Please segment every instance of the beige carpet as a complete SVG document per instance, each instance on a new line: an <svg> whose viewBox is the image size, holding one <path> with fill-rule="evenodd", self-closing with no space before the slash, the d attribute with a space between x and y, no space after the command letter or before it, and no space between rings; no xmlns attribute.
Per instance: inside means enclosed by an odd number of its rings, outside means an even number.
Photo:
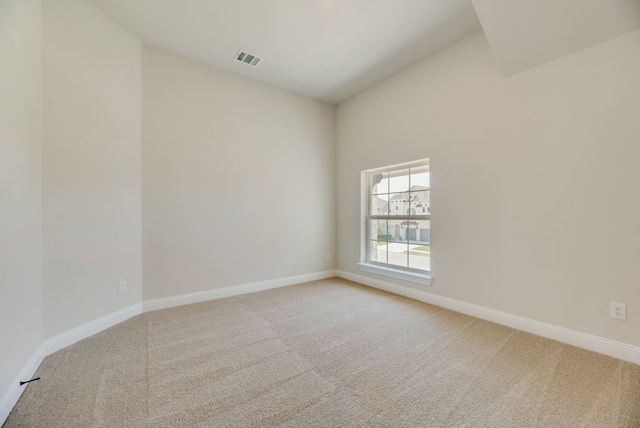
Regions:
<svg viewBox="0 0 640 428"><path fill-rule="evenodd" d="M13 427L429 427L640 427L640 367L556 342L337 279L333 279L144 314L58 352L45 359L37 374L43 379L29 385L4 426Z"/></svg>

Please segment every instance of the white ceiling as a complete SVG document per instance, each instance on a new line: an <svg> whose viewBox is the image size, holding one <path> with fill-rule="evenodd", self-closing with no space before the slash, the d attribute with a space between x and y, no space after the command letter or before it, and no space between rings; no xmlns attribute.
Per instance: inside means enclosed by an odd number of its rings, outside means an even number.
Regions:
<svg viewBox="0 0 640 428"><path fill-rule="evenodd" d="M640 0L89 0L95 5L145 43L221 68L334 104L341 102L360 91L407 67L480 28L480 21L504 76L512 75L640 28ZM234 61L235 54L241 49L264 58L257 69Z"/></svg>
<svg viewBox="0 0 640 428"><path fill-rule="evenodd" d="M470 0L191 0L89 0L96 6L145 43L221 68L334 104L338 103L480 28L480 23ZM233 60L239 48L265 59L256 69Z"/></svg>
<svg viewBox="0 0 640 428"><path fill-rule="evenodd" d="M472 0L482 23L484 31L493 50L496 59L504 75L509 76L627 33L640 28L640 0Z"/></svg>

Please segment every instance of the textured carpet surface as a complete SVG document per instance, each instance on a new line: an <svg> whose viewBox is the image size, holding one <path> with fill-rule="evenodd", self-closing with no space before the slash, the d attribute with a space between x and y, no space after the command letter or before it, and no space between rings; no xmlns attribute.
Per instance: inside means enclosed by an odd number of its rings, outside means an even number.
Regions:
<svg viewBox="0 0 640 428"><path fill-rule="evenodd" d="M5 427L494 427L640 427L640 366L625 362L338 279L333 279L143 314L47 357L36 374L43 379L29 385L6 422Z"/></svg>

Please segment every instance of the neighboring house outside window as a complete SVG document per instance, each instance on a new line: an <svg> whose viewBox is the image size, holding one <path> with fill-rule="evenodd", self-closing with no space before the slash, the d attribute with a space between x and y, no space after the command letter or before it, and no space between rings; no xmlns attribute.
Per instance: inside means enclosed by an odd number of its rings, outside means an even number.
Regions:
<svg viewBox="0 0 640 428"><path fill-rule="evenodd" d="M431 282L431 267L430 258L431 250L430 203L430 183L429 160L424 160L370 170L362 172L363 186L363 240L360 269L371 272L426 284Z"/></svg>

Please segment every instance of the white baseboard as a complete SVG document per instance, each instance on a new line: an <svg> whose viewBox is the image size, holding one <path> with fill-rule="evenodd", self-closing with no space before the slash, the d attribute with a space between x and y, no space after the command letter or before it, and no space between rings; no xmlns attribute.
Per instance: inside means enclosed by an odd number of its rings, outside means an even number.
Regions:
<svg viewBox="0 0 640 428"><path fill-rule="evenodd" d="M0 426L2 426L22 394L27 385L20 386L19 382L31 379L44 359L43 346L42 345L36 349L36 350L15 379L14 381L4 393L0 402Z"/></svg>
<svg viewBox="0 0 640 428"><path fill-rule="evenodd" d="M9 414L19 399L26 385L20 387L19 382L25 380L31 379L46 356L47 356L59 350L126 320L134 316L142 313L142 304L139 303L90 322L78 327L55 336L44 341L32 356L21 371L16 379L5 392L0 403L0 427L4 423Z"/></svg>
<svg viewBox="0 0 640 428"><path fill-rule="evenodd" d="M258 282L215 289L169 297L150 300L143 302L143 308L144 312L149 312L157 310L180 306L212 300L256 292L313 281L336 277L336 270L330 270L321 272Z"/></svg>
<svg viewBox="0 0 640 428"><path fill-rule="evenodd" d="M448 309L547 338L637 364L640 364L640 347L617 341L530 319L503 312L477 305L445 297L424 291L344 271L339 270L335 273L339 277L368 286Z"/></svg>
<svg viewBox="0 0 640 428"><path fill-rule="evenodd" d="M55 336L44 341L43 348L44 356L47 356L59 350L122 322L134 316L141 314L143 307L142 303L138 303L121 310L107 315L85 324Z"/></svg>
<svg viewBox="0 0 640 428"><path fill-rule="evenodd" d="M133 305L90 322L45 340L32 356L21 371L15 381L0 399L0 427L2 425L17 402L26 386L20 386L19 381L31 379L45 357L57 351L142 313L167 308L250 293L334 277L337 275L335 270L326 271L241 285L147 301Z"/></svg>
<svg viewBox="0 0 640 428"><path fill-rule="evenodd" d="M333 270L272 280L215 289L197 293L193 293L146 301L133 305L90 322L55 336L44 341L43 350L45 357L57 351L142 313L155 310L179 306L210 300L223 298L307 282L334 277L337 273Z"/></svg>
<svg viewBox="0 0 640 428"><path fill-rule="evenodd" d="M318 280L330 278L335 276L396 294L517 329L634 363L640 365L640 347L565 328L541 322L419 290L340 270L331 270L322 272L253 283L152 300L137 304L98 319L48 339L36 351L20 373L15 382L3 396L0 405L0 426L4 422L22 393L24 386L19 386L19 381L31 378L45 357L61 349L115 325L141 313L162 309L261 291Z"/></svg>

